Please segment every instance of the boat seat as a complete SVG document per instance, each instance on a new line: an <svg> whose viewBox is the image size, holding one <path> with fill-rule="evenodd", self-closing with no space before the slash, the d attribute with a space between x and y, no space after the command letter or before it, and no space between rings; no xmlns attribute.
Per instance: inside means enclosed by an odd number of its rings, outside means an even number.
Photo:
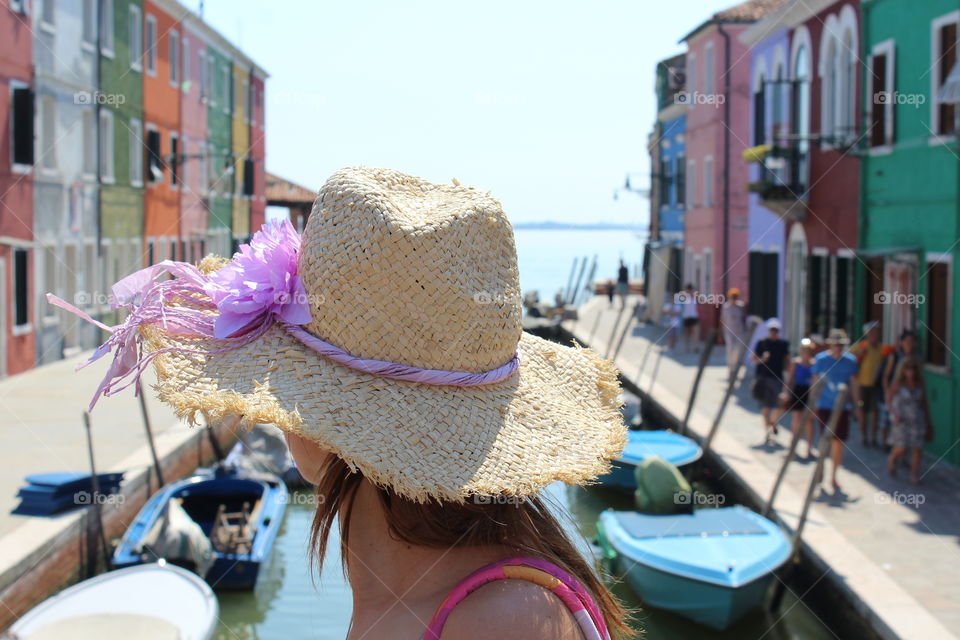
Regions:
<svg viewBox="0 0 960 640"><path fill-rule="evenodd" d="M637 466L634 472L637 488L634 493L635 508L642 513L663 514L691 513L692 509L692 490L689 483L675 466L658 456L653 455L647 458Z"/></svg>
<svg viewBox="0 0 960 640"><path fill-rule="evenodd" d="M629 535L636 539L666 537L767 534L766 530L760 526L746 514L729 509L702 509L694 514L671 516L667 525L662 517L629 512L617 512L619 523Z"/></svg>
<svg viewBox="0 0 960 640"><path fill-rule="evenodd" d="M249 502L244 502L240 512L226 512L226 505L220 504L210 535L211 542L216 550L222 553L246 554L251 552L256 529L256 525L262 506L262 500L258 500L251 511Z"/></svg>

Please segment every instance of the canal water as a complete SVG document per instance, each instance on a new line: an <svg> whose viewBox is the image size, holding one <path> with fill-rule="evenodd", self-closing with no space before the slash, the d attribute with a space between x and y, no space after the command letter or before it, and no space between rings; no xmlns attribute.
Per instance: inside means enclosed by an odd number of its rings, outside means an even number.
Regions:
<svg viewBox="0 0 960 640"><path fill-rule="evenodd" d="M332 537L324 573L313 583L306 558L309 532L313 512L309 491L292 494L273 553L263 568L255 591L244 593L220 592L221 621L216 640L253 640L296 639L341 640L346 636L353 599L339 566L339 541ZM645 608L625 583L612 584L613 592L635 611L635 628L643 630L647 640L717 639L722 640L817 640L835 637L807 608L787 591L779 610L772 613L758 609L726 632L720 633L702 627L667 612ZM599 488L569 488L558 484L548 488L547 493L573 536L580 541L583 553L591 553L589 541L595 534L595 521L601 510L608 508L630 509L630 497Z"/></svg>

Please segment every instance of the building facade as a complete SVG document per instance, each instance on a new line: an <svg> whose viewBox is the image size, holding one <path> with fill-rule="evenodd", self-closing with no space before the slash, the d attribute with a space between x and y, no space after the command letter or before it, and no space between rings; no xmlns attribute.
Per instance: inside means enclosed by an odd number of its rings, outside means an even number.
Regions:
<svg viewBox="0 0 960 640"><path fill-rule="evenodd" d="M960 7L951 0L928 0L922 3L907 3L894 0L874 0L863 4L863 51L867 78L862 85L864 148L861 166L862 217L859 232L861 255L858 264L858 320L877 320L882 323L885 342L894 342L903 329L914 329L918 334L935 439L926 446L930 454L960 464L960 453L954 445L960 438L960 360L960 325L951 305L960 292L954 273L960 235L960 164L957 154L958 107L955 101L941 99L942 89L951 71L956 68Z"/></svg>
<svg viewBox="0 0 960 640"><path fill-rule="evenodd" d="M255 232L265 223L266 203L266 145L265 106L264 102L266 74L262 69L254 67L250 75L250 129L249 162L247 172L251 181L252 194L250 198L250 210L251 230Z"/></svg>
<svg viewBox="0 0 960 640"><path fill-rule="evenodd" d="M211 39L206 48L208 90L207 97L207 146L206 151L208 186L207 192L208 214L208 251L225 256L232 255L234 248L232 231L233 213L233 152L231 140L232 134L232 64L223 47Z"/></svg>
<svg viewBox="0 0 960 640"><path fill-rule="evenodd" d="M210 184L208 176L207 147L207 122L209 90L207 55L206 51L207 43L202 23L196 16L189 14L181 21L183 70L181 81L180 104L181 123L180 142L182 153L178 163L180 174L180 226L181 238L186 242L188 260L196 262L207 253L207 237L209 206L208 196Z"/></svg>
<svg viewBox="0 0 960 640"><path fill-rule="evenodd" d="M36 359L34 277L37 254L34 248L33 191L34 151L33 36L25 2L7 2L0 4L0 138L4 143L0 158L0 305L0 377L21 372L32 367Z"/></svg>

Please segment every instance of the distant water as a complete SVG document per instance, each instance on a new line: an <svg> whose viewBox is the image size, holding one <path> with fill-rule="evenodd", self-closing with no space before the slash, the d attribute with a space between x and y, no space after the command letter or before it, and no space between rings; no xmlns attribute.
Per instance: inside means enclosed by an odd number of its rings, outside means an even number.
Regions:
<svg viewBox="0 0 960 640"><path fill-rule="evenodd" d="M647 232L637 230L602 230L592 231L570 230L534 230L520 229L515 231L522 293L536 288L541 300L552 301L556 291L566 288L574 259L588 258L587 273L595 255L598 261L594 279L616 278L620 258L627 262L631 276L639 278ZM587 278L585 273L581 286Z"/></svg>

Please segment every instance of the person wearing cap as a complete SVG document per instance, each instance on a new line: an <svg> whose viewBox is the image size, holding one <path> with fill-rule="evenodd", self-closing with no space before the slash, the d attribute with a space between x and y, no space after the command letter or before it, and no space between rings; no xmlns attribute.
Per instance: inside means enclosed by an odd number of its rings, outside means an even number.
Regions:
<svg viewBox="0 0 960 640"><path fill-rule="evenodd" d="M812 369L814 386L823 379L817 399L815 415L821 432L828 425L841 383L848 385L850 394L841 411L835 428L831 454L832 464L831 483L834 490L839 492L841 488L837 479L838 470L842 462L845 443L849 435L850 412L851 406L850 398L854 399L853 404L859 407L860 391L857 379L858 365L855 357L844 349L850 343L847 333L842 329L836 328L830 330L826 341L828 348L814 358ZM862 410L858 409L858 417L862 423Z"/></svg>
<svg viewBox="0 0 960 640"><path fill-rule="evenodd" d="M114 361L92 401L135 384L145 365L155 364L159 398L191 421L203 414L212 424L236 415L243 426L273 422L283 431L299 470L318 490L310 547L314 567L321 567L335 526L353 596L351 637L440 639L529 638L536 640L582 637L604 640L631 635L624 611L547 507L539 492L552 483L583 484L607 473L628 440L618 401L620 387L615 366L587 349L559 345L523 332L516 250L511 226L498 201L487 191L458 184L436 184L394 170L362 167L338 170L321 189L301 238L289 222L266 224L230 261L208 256L199 266L167 260L125 278L112 288L118 305L129 311L90 361L114 351ZM49 301L68 310L75 307L48 294Z"/></svg>
<svg viewBox="0 0 960 640"><path fill-rule="evenodd" d="M736 374L740 362L745 344L746 316L746 309L744 304L740 299L740 290L732 287L727 293L727 298L721 310L720 321L723 332L726 354L726 359L728 371L728 377L731 381Z"/></svg>
<svg viewBox="0 0 960 640"><path fill-rule="evenodd" d="M850 348L850 353L856 357L859 365L857 379L861 392L861 407L864 418L860 425L863 445L880 447L883 441L878 439L878 419L880 407L883 402L881 387L884 360L893 349L883 344L880 323L876 321L869 321L863 325L864 340L859 341Z"/></svg>
<svg viewBox="0 0 960 640"><path fill-rule="evenodd" d="M789 351L789 342L780 337L781 323L777 318L767 320L768 336L757 343L750 359L756 364L752 395L761 407L761 413L764 425L765 443L769 444L778 432L777 424L783 413L780 400L781 394L788 390L784 378L784 370Z"/></svg>

